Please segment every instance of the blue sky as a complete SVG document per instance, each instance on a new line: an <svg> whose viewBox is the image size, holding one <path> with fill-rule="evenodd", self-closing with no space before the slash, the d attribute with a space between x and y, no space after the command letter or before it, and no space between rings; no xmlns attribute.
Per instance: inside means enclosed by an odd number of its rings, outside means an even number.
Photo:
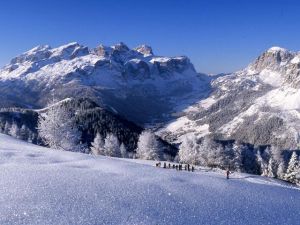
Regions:
<svg viewBox="0 0 300 225"><path fill-rule="evenodd" d="M7 63L11 58L37 45L48 44L54 47L70 42L76 41L91 48L101 44L110 45L122 41L132 48L143 43L150 44L156 54L169 56L178 55L188 55L199 72L214 73L235 71L244 67L266 49L272 46L280 46L296 51L300 50L300 1L294 0L192 0L153 0L149 1L137 0L109 0L105 1L99 0L20 0L10 1L6 0L0 2L0 67Z"/></svg>

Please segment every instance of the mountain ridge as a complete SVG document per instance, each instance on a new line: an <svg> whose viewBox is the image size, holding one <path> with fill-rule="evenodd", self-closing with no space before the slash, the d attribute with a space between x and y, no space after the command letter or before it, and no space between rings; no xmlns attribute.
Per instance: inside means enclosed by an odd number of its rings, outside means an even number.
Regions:
<svg viewBox="0 0 300 225"><path fill-rule="evenodd" d="M131 50L123 43L117 44L110 47L100 46L93 49L89 49L76 43L71 43L57 48L52 48L48 46L40 46L26 52L15 58L0 71L0 91L3 95L2 105L23 103L27 107L40 108L44 107L54 94L60 100L74 96L90 97L102 106L114 108L116 111L124 113L123 115L140 124L148 123L154 120L164 120L164 115L170 115L173 109L185 103L192 95L201 94L203 98L209 90L209 79L206 75L197 73L188 58L184 56L174 57L155 56L151 47L143 45ZM130 109L133 102L146 102L143 106L136 105L137 109Z"/></svg>
<svg viewBox="0 0 300 225"><path fill-rule="evenodd" d="M112 46L100 45L93 50L74 42L55 48L46 45L36 47L13 59L10 64L0 70L0 91L2 95L2 108L5 104L24 107L43 108L54 95L59 100L75 96L90 98L103 108L109 109L142 126L158 128L157 133L167 140L176 143L181 141L185 135L195 135L199 137L211 135L218 139L227 139L242 140L248 143L260 145L278 145L283 148L296 148L298 141L298 120L300 123L300 92L297 88L300 84L300 53L290 51L280 47L272 47L266 50L244 69L233 73L214 76L197 73L189 58L184 56L172 57L156 56L150 46L144 45L131 49L122 42Z"/></svg>

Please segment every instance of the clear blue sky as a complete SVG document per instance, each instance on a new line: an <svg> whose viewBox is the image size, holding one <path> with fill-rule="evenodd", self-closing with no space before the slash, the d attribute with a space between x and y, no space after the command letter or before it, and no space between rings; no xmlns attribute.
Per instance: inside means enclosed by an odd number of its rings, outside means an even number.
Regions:
<svg viewBox="0 0 300 225"><path fill-rule="evenodd" d="M93 48L101 43L106 45L110 45L122 41L130 47L134 47L139 44L144 43L151 45L155 53L161 55L188 55L198 71L210 73L228 72L235 71L244 67L264 50L272 46L280 46L296 51L300 50L300 1L294 0L187 0L153 0L149 1L137 0L44 0L6 0L0 2L0 67L7 63L11 58L37 45L48 44L53 47L70 42L75 41Z"/></svg>

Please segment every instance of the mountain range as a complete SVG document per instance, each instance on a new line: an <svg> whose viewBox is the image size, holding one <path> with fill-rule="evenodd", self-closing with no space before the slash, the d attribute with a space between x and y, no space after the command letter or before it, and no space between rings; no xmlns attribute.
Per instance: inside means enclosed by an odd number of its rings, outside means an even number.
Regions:
<svg viewBox="0 0 300 225"><path fill-rule="evenodd" d="M210 135L219 140L235 140L256 145L274 145L284 148L293 149L298 147L300 122L300 53L290 51L277 47L273 47L264 52L244 69L233 73L212 76L197 72L187 56L168 57L157 56L149 46L142 45L132 49L121 43L109 47L101 45L92 49L76 43L71 43L57 48L52 48L48 46L39 46L18 56L0 70L0 105L2 109L16 107L34 110L46 107L50 100L54 98L59 101L68 98L85 98L91 100L100 107L140 126L153 128L161 138L171 143L179 143L186 135L194 135L198 137Z"/></svg>
<svg viewBox="0 0 300 225"><path fill-rule="evenodd" d="M101 45L93 50L75 43L71 43L57 48L52 48L48 46L39 46L15 58L0 71L0 92L2 96L0 104L4 107L16 106L34 108L41 108L46 106L50 99L54 97L59 100L69 97L86 97L92 99L99 105L121 114L135 123L142 124L165 121L176 108L182 109L193 101L206 96L209 90L209 79L205 75L197 73L187 57L165 57L155 56L149 46L143 45L131 50L123 43L108 47Z"/></svg>

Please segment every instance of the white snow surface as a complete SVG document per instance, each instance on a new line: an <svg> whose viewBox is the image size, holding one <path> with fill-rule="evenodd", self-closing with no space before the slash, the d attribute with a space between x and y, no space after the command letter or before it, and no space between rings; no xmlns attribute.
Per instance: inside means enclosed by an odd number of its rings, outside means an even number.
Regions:
<svg viewBox="0 0 300 225"><path fill-rule="evenodd" d="M281 74L275 71L271 71L267 69L264 69L259 75L259 77L263 82L272 85L270 86L279 87L283 82L283 78Z"/></svg>
<svg viewBox="0 0 300 225"><path fill-rule="evenodd" d="M300 190L293 186L272 179L246 174L233 173L231 179L226 180L221 172L214 172L198 168L194 173L153 167L154 161L133 160L112 158L52 150L20 141L0 133L0 192L0 224L73 224L175 224L299 224Z"/></svg>
<svg viewBox="0 0 300 225"><path fill-rule="evenodd" d="M271 53L275 52L282 51L287 51L287 49L281 47L275 46L273 48L272 46L269 50L268 48L268 52L273 52Z"/></svg>
<svg viewBox="0 0 300 225"><path fill-rule="evenodd" d="M299 64L300 62L300 54L299 54L295 56L291 61L292 64Z"/></svg>

